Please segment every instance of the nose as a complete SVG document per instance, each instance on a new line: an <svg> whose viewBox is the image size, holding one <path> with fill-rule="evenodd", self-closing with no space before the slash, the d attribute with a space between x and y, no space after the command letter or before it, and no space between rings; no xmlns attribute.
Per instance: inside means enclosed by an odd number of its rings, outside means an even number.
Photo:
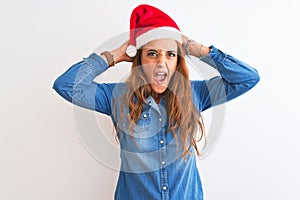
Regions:
<svg viewBox="0 0 300 200"><path fill-rule="evenodd" d="M164 53L160 53L158 57L158 61L157 59L158 63L157 64L161 66L166 66L166 55Z"/></svg>

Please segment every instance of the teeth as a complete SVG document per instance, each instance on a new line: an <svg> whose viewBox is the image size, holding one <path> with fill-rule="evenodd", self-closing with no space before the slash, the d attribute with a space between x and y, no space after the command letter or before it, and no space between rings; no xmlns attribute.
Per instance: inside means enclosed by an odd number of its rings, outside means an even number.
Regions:
<svg viewBox="0 0 300 200"><path fill-rule="evenodd" d="M161 76L163 76L167 74L164 72L159 72L155 74Z"/></svg>

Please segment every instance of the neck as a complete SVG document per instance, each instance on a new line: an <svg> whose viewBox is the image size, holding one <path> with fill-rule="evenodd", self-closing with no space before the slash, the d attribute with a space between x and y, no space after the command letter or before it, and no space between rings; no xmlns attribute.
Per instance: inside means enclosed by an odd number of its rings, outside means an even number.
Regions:
<svg viewBox="0 0 300 200"><path fill-rule="evenodd" d="M160 100L163 95L164 94L160 94L153 92L152 91L152 96L156 103L158 104Z"/></svg>

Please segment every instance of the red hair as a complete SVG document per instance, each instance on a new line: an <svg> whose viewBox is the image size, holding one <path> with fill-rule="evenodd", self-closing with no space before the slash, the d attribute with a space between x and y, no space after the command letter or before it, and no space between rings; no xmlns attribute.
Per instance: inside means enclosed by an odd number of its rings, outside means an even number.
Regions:
<svg viewBox="0 0 300 200"><path fill-rule="evenodd" d="M166 110L169 122L168 129L172 133L177 145L178 145L178 140L176 132L176 128L180 128L180 138L182 145L183 155L185 159L187 155L191 153L189 150L192 145L199 156L200 154L196 143L205 137L205 132L202 114L196 109L192 99L192 91L189 78L188 68L185 61L183 47L177 42L178 52L176 72L174 73L164 94ZM125 81L128 87L126 92L124 101L121 106L121 111L124 115L124 110L125 104L129 106L129 118L130 124L129 123L130 136L137 146L138 145L135 140L132 132L134 126L141 115L143 106L146 102L147 97L151 95L152 90L148 81L141 67L141 49L139 49L133 61L130 77ZM198 130L200 130L200 138L197 140L196 137ZM119 128L116 127L118 133Z"/></svg>

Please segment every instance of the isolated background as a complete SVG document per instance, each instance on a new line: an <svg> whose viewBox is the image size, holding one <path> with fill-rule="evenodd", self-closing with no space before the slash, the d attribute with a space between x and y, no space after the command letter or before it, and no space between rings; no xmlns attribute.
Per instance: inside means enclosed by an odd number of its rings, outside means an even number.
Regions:
<svg viewBox="0 0 300 200"><path fill-rule="evenodd" d="M226 117L221 138L213 152L206 158L199 161L200 171L207 200L218 200L222 199L235 200L286 200L299 199L300 173L300 130L298 78L300 67L296 61L299 47L299 21L299 3L295 0L280 1L276 0L261 0L243 1L233 0L199 1L185 0L159 1L87 0L83 1L75 0L31 0L23 1L12 0L0 2L0 19L1 25L0 50L1 60L0 71L1 105L0 148L0 200L84 200L112 199L117 179L117 172L97 161L86 149L79 138L74 117L74 107L56 94L52 88L53 81L70 66L88 55L103 42L120 33L128 31L130 11L140 3L148 3L159 7L171 16L179 25L183 33L198 41L208 45L212 44L257 68L261 77L259 84L251 91L226 105ZM118 73L110 73L113 80Z"/></svg>

